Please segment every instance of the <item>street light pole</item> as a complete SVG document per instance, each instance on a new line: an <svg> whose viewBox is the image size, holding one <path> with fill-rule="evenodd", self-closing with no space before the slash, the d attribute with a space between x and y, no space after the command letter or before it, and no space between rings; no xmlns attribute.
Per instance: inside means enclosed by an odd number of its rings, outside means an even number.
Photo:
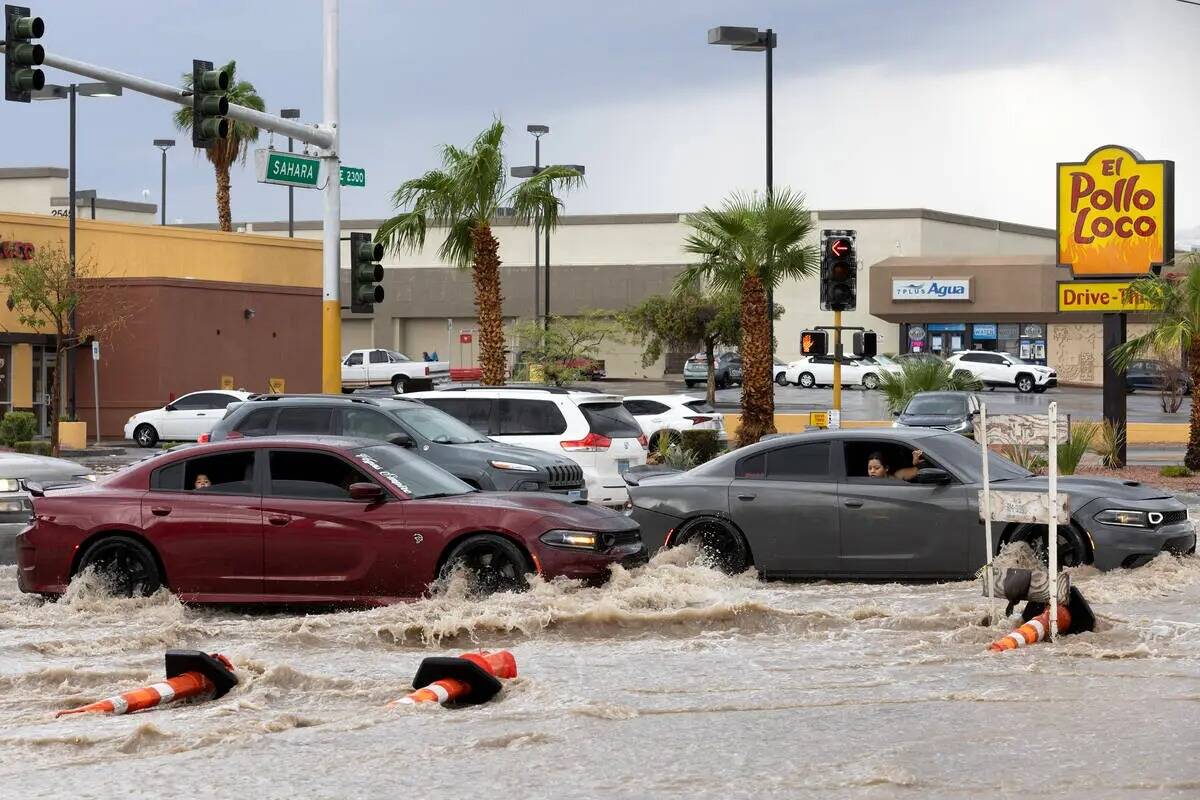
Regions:
<svg viewBox="0 0 1200 800"><path fill-rule="evenodd" d="M166 158L167 154L167 150L175 145L175 140L171 139L154 139L153 144L161 150L162 157L161 166L161 210L160 225L165 226L166 222L166 189L167 183L166 179L167 163Z"/></svg>
<svg viewBox="0 0 1200 800"><path fill-rule="evenodd" d="M323 246L323 295L322 388L325 393L336 394L341 391L341 334L340 286L341 224L339 144L339 66L340 6L339 0L323 0L323 97L324 119L322 126L331 136L330 144L321 155L326 167L326 186L324 191Z"/></svg>
<svg viewBox="0 0 1200 800"><path fill-rule="evenodd" d="M533 298L533 317L535 324L539 316L540 284L540 215L534 219L535 234L534 238L535 250L533 264L534 283ZM549 127L542 124L527 124L527 131L535 136L535 155L534 174L540 171L540 138L549 132Z"/></svg>
<svg viewBox="0 0 1200 800"><path fill-rule="evenodd" d="M294 188L288 185L288 234L289 238L294 238ZM300 109L296 108L286 108L281 110L280 117L284 119L300 119ZM293 153L293 137L288 135L288 152Z"/></svg>

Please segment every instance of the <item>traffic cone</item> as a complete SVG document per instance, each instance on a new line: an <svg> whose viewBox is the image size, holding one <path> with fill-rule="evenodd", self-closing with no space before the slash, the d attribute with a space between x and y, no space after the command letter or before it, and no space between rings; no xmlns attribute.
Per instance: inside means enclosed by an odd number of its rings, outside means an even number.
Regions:
<svg viewBox="0 0 1200 800"><path fill-rule="evenodd" d="M465 653L460 658L430 657L423 660L412 683L415 691L403 698L389 703L388 707L429 702L437 702L446 706L455 706L481 704L490 700L502 690L500 679L516 678L517 668L514 656L509 650L491 652Z"/></svg>
<svg viewBox="0 0 1200 800"><path fill-rule="evenodd" d="M1011 633L991 644L989 650L999 652L1015 649L1041 641L1047 637L1050 627L1050 609L1048 608L1039 615L1030 620ZM1071 624L1071 614L1066 606L1058 605L1058 633L1067 633Z"/></svg>
<svg viewBox="0 0 1200 800"><path fill-rule="evenodd" d="M166 703L197 697L207 700L221 697L239 682L228 658L220 654L208 654L192 650L172 650L165 653L166 681L73 709L60 711L55 714L56 718L66 715L89 713L125 714L139 711Z"/></svg>

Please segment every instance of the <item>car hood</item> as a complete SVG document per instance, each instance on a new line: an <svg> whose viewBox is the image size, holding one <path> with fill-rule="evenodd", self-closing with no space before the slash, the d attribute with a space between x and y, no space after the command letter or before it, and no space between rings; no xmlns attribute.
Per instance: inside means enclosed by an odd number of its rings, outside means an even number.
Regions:
<svg viewBox="0 0 1200 800"><path fill-rule="evenodd" d="M544 468L551 466L568 466L576 463L563 456L559 456L532 448L492 441L474 443L441 445L446 447L463 449L478 453L490 459L516 462Z"/></svg>
<svg viewBox="0 0 1200 800"><path fill-rule="evenodd" d="M528 512L531 525L536 525L545 530L557 528L573 528L596 531L620 531L634 529L639 526L629 517L598 505L569 500L561 495L536 492L477 492L469 494L423 501L443 503L460 507L476 507L482 509L505 510L519 510Z"/></svg>
<svg viewBox="0 0 1200 800"><path fill-rule="evenodd" d="M63 459L15 453L2 453L0 457L0 478L11 478L31 480L64 479L89 474L91 471L79 463Z"/></svg>
<svg viewBox="0 0 1200 800"><path fill-rule="evenodd" d="M1159 488L1138 483L1109 478L1086 476L1059 476L1058 481L1058 490L1068 492L1071 500L1070 504L1073 509L1081 507L1094 499L1103 498L1115 500L1146 500L1172 498L1172 494ZM1007 491L1047 492L1048 480L1044 477L1032 477L1023 479L1008 480L993 482L993 489Z"/></svg>
<svg viewBox="0 0 1200 800"><path fill-rule="evenodd" d="M939 415L917 414L915 415L903 414L897 420L903 424L911 426L924 427L960 426L964 423L965 419L962 415Z"/></svg>

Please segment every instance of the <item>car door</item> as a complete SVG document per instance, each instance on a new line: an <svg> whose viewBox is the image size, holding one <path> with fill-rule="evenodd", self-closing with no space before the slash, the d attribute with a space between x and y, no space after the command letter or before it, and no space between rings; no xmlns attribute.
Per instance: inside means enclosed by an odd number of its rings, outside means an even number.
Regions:
<svg viewBox="0 0 1200 800"><path fill-rule="evenodd" d="M352 483L377 482L341 456L327 451L298 448L274 448L268 451L262 508L263 517L264 593L293 600L318 602L373 597L400 598L418 593L404 571L409 556L413 538L405 536L403 502L389 494L383 503L350 500L349 487Z"/></svg>
<svg viewBox="0 0 1200 800"><path fill-rule="evenodd" d="M159 438L165 441L195 439L199 435L191 433L196 429L198 413L205 411L207 402L202 396L207 393L197 392L182 396L165 407L159 427Z"/></svg>
<svg viewBox="0 0 1200 800"><path fill-rule="evenodd" d="M256 477L256 450L247 449L218 453L174 462L151 473L150 491L144 495L141 509L142 529L160 555L172 589L185 601L203 595L216 602L234 601L261 594L263 587L263 522L259 489ZM212 484L208 488L196 489L196 478L205 475Z"/></svg>
<svg viewBox="0 0 1200 800"><path fill-rule="evenodd" d="M368 385L377 385L390 383L393 373L391 361L387 350L375 349L368 352L367 379Z"/></svg>
<svg viewBox="0 0 1200 800"><path fill-rule="evenodd" d="M234 396L219 392L207 392L198 394L198 401L202 407L197 409L188 421L187 439L197 439L203 434L210 433L212 429L224 416L229 404L239 400Z"/></svg>
<svg viewBox="0 0 1200 800"><path fill-rule="evenodd" d="M910 577L957 577L969 573L968 542L979 529L978 514L971 509L968 497L970 491L956 477L950 485L924 485L891 478L869 478L866 473L866 462L873 453L882 453L891 469L911 465L914 444L900 439L880 440L847 439L841 444L842 472L839 486L840 572L847 575ZM927 455L925 466L943 467Z"/></svg>
<svg viewBox="0 0 1200 800"><path fill-rule="evenodd" d="M363 387L367 385L367 368L364 356L364 351L356 351L349 354L342 362L342 385L348 387Z"/></svg>
<svg viewBox="0 0 1200 800"><path fill-rule="evenodd" d="M810 575L835 573L839 566L839 530L838 485L831 468L832 447L829 440L785 445L740 459L735 468L735 478L729 487L728 505L732 519L747 537L757 568L768 575Z"/></svg>

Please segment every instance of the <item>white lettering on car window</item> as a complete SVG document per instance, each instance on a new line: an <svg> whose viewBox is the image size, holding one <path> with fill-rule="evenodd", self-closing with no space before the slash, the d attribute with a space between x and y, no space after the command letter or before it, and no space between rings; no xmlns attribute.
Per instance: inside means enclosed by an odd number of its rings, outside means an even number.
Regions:
<svg viewBox="0 0 1200 800"><path fill-rule="evenodd" d="M387 481L398 488L407 495L411 495L414 493L410 489L397 474L383 469L382 465L379 462L368 455L360 453L356 456L360 461L380 474Z"/></svg>

